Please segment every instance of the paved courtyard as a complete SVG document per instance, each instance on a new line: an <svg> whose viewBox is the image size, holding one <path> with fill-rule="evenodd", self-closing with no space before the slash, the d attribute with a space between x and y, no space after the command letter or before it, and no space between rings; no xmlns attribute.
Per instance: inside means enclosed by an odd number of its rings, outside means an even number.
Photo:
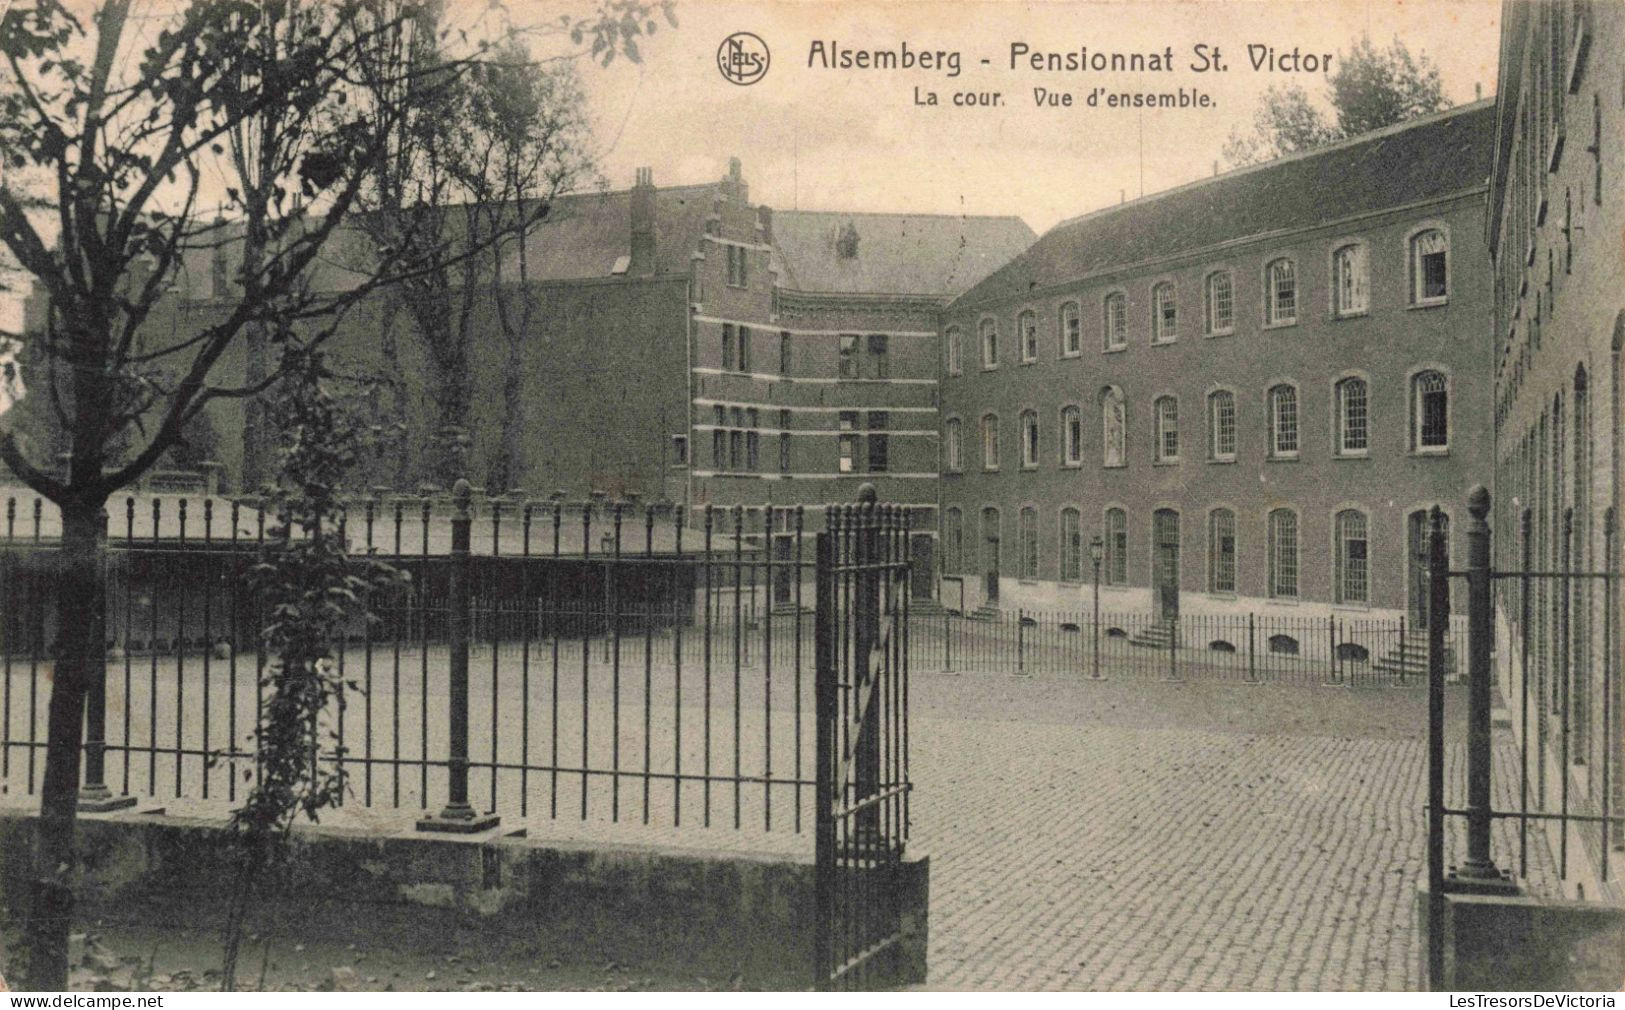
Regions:
<svg viewBox="0 0 1625 1010"><path fill-rule="evenodd" d="M1418 689L1325 687L1117 679L1098 684L1074 677L920 673L912 681L913 845L931 854L930 987L958 989L1415 989L1422 952L1414 900L1424 869L1425 694ZM731 675L718 675L708 720L703 682L689 681L681 697L657 678L646 697L633 664L618 717L613 681L599 676L596 666L588 690L569 691L576 674L559 681L561 756L578 754L590 696L594 767L625 767L617 824L611 778L595 777L585 819L578 808L584 776L559 775L557 818L550 817L553 775L531 772L528 815L519 808L521 776L505 773L497 804L507 829L522 825L535 837L811 854L811 790L777 779L769 832L762 787L714 783L708 827L701 783L685 784L681 822L673 822L671 787L655 782L648 826L643 825L643 740L652 740L656 772L684 751L682 768L730 773L737 759L747 777L760 772L770 725L776 777L794 768L795 751L810 746L810 718L796 747L795 677L776 678L770 707L764 685L742 679L742 722L733 723ZM202 752L177 760L164 746L175 722L164 715L185 703L191 730L202 720L196 682L181 700L158 674L156 695L131 697L133 710L159 714L158 754L134 754L131 787L155 780L154 800L174 813L201 812ZM475 678L473 753L486 753L496 727L505 760L523 752L517 677ZM383 830L408 826L422 806L413 768L394 807L394 775L377 774L377 809L350 803L331 823L354 820ZM372 701L379 735L399 717L406 754L416 754L421 694L407 676L395 704L393 678L379 678ZM1448 743L1452 802L1460 798L1464 693L1452 687ZM531 758L551 752L552 707L532 683ZM25 752L13 750L7 802L27 804ZM656 712L681 712L681 746L670 735L675 714L643 736L644 697ZM1496 773L1503 801L1517 784L1509 746ZM232 693L229 680L217 683L211 719L224 739L222 701ZM1511 822L1498 825L1498 857L1516 851ZM226 769L214 769L210 804L219 808ZM1538 844L1531 844L1533 877L1550 874ZM430 706L431 751L441 727L439 703ZM444 792L438 768L427 781L434 803ZM29 694L13 683L14 721ZM475 771L474 796L484 796L490 775ZM393 739L379 736L374 753L389 753Z"/></svg>

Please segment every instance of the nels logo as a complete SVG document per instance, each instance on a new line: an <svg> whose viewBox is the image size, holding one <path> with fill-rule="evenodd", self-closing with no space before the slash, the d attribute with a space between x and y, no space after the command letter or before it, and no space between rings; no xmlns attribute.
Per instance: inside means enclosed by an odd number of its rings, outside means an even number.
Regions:
<svg viewBox="0 0 1625 1010"><path fill-rule="evenodd" d="M737 32L724 39L717 53L718 68L724 78L733 84L745 86L757 83L766 73L770 64L770 55L766 43L758 36L749 32Z"/></svg>

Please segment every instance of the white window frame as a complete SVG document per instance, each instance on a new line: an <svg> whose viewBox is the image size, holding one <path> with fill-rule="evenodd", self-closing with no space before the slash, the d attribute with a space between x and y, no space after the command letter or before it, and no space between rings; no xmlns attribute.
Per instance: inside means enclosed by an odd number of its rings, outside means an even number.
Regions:
<svg viewBox="0 0 1625 1010"><path fill-rule="evenodd" d="M1264 267L1264 328L1284 327L1296 325L1301 305L1301 293L1295 260L1289 256L1281 256L1269 260ZM1277 287L1277 267L1285 265L1292 284L1292 306L1290 315L1278 315L1279 305L1279 293Z"/></svg>
<svg viewBox="0 0 1625 1010"><path fill-rule="evenodd" d="M1435 366L1422 366L1412 372L1407 380L1410 414L1410 449L1416 455L1447 455L1450 450L1450 441L1454 427L1452 412L1454 398L1450 374L1445 369ZM1442 392L1445 398L1445 439L1442 445L1422 445L1423 410L1423 395L1420 389L1421 378L1428 375L1438 375L1443 386Z"/></svg>
<svg viewBox="0 0 1625 1010"><path fill-rule="evenodd" d="M998 368L998 331L996 319L989 317L978 322L978 351L982 370L992 370Z"/></svg>
<svg viewBox="0 0 1625 1010"><path fill-rule="evenodd" d="M1207 397L1209 459L1215 462L1229 463L1237 460L1237 448L1239 419L1236 408L1236 397L1234 391L1227 387L1210 391ZM1218 407L1222 398L1227 398L1229 403L1230 423L1230 447L1227 452L1220 449L1220 435L1221 429Z"/></svg>
<svg viewBox="0 0 1625 1010"><path fill-rule="evenodd" d="M1128 347L1128 308L1126 292L1119 290L1106 292L1102 299L1103 324L1102 347L1103 353L1112 353L1124 350ZM1118 311L1114 314L1114 305Z"/></svg>
<svg viewBox="0 0 1625 1010"><path fill-rule="evenodd" d="M1028 503L1019 507L1017 516L1018 520L1017 541L1020 554L1018 561L1018 578L1022 581L1037 581L1041 567L1041 549L1039 529L1039 511L1036 505Z"/></svg>
<svg viewBox="0 0 1625 1010"><path fill-rule="evenodd" d="M1151 344L1156 345L1170 344L1178 341L1178 309L1177 288L1173 280L1162 280L1153 284L1151 291ZM1163 311L1165 300L1172 311L1172 322L1166 321Z"/></svg>
<svg viewBox="0 0 1625 1010"><path fill-rule="evenodd" d="M946 472L958 473L963 471L963 454L962 419L956 416L946 418L944 425L944 467Z"/></svg>
<svg viewBox="0 0 1625 1010"><path fill-rule="evenodd" d="M1076 300L1068 300L1061 305L1058 312L1060 358L1080 357L1082 350L1081 307Z"/></svg>
<svg viewBox="0 0 1625 1010"><path fill-rule="evenodd" d="M1414 308L1426 308L1448 304L1452 285L1452 243L1449 229L1441 222L1426 222L1410 230L1405 237L1405 252L1407 267L1409 305ZM1442 238L1444 245L1444 294L1437 296L1424 296L1421 258L1418 252L1418 242L1425 235L1436 231Z"/></svg>
<svg viewBox="0 0 1625 1010"><path fill-rule="evenodd" d="M1331 280L1329 287L1331 316L1336 319L1356 318L1370 314L1370 256L1368 243L1356 240L1344 240L1333 245L1330 255L1329 276ZM1343 267L1343 255L1353 252L1357 270L1355 287L1350 297L1358 296L1359 304L1352 304L1345 296L1345 271Z"/></svg>
<svg viewBox="0 0 1625 1010"><path fill-rule="evenodd" d="M1128 557L1129 539L1127 510L1121 506L1113 504L1106 507L1102 514L1103 546L1102 584L1110 586L1122 586L1128 583ZM1114 518L1118 522L1114 530Z"/></svg>
<svg viewBox="0 0 1625 1010"><path fill-rule="evenodd" d="M1234 595L1237 591L1238 579L1238 541L1235 509L1219 504L1208 511L1207 532L1208 565L1207 589L1210 594ZM1219 583L1221 555L1217 536L1216 523L1221 514L1228 518L1229 524L1230 549L1229 556L1229 587L1221 587Z"/></svg>
<svg viewBox="0 0 1625 1010"><path fill-rule="evenodd" d="M1075 404L1067 404L1062 407L1059 413L1061 452L1061 466L1069 468L1077 468L1082 466L1083 449L1083 430L1081 405ZM1074 430L1076 435L1073 439Z"/></svg>
<svg viewBox="0 0 1625 1010"><path fill-rule="evenodd" d="M983 471L997 471L999 467L999 416L992 412L982 415L979 428L979 433L981 444L982 467Z"/></svg>
<svg viewBox="0 0 1625 1010"><path fill-rule="evenodd" d="M1368 456L1371 440L1370 382L1363 374L1348 374L1340 377L1332 384L1334 455L1345 458L1362 458ZM1348 444L1349 416L1347 393L1353 383L1359 383L1363 390L1363 402L1364 446L1352 447Z"/></svg>
<svg viewBox="0 0 1625 1010"><path fill-rule="evenodd" d="M1164 394L1153 399L1154 449L1153 459L1155 463L1164 464L1176 463L1180 461L1178 421L1178 398L1171 394ZM1173 453L1167 452L1170 436L1173 443Z"/></svg>
<svg viewBox="0 0 1625 1010"><path fill-rule="evenodd" d="M1233 272L1227 268L1210 271L1204 279L1203 288L1204 320L1204 334L1210 337L1232 335L1235 331L1235 287ZM1227 286L1228 320L1223 326L1217 325L1214 283L1222 278Z"/></svg>
<svg viewBox="0 0 1625 1010"><path fill-rule="evenodd" d="M1297 510L1288 505L1269 510L1266 515L1267 583L1266 589L1270 599L1296 600L1300 598L1302 569L1301 519ZM1291 584L1289 593L1283 585L1285 564L1282 531L1277 529L1277 515L1291 518Z"/></svg>
<svg viewBox="0 0 1625 1010"><path fill-rule="evenodd" d="M1028 408L1021 411L1018 418L1021 448L1021 467L1025 470L1035 469L1039 466L1041 430L1038 411Z"/></svg>
<svg viewBox="0 0 1625 1010"><path fill-rule="evenodd" d="M1266 397L1269 426L1269 456L1273 459L1297 459L1302 447L1302 405L1298 387L1295 383L1282 381L1271 385L1267 391ZM1284 424L1276 393L1281 391L1289 391L1292 395L1292 448L1283 448Z"/></svg>
<svg viewBox="0 0 1625 1010"><path fill-rule="evenodd" d="M1371 600L1372 582L1370 518L1366 510L1353 506L1345 506L1334 511L1332 524L1334 569L1333 576L1333 601L1339 605L1368 606ZM1363 585L1363 594L1357 598L1349 595L1348 591L1352 558L1345 553L1349 540L1344 530L1344 519L1349 516L1356 517L1360 523L1360 540L1364 545L1365 554L1361 561L1361 581Z"/></svg>
<svg viewBox="0 0 1625 1010"><path fill-rule="evenodd" d="M1019 359L1022 364L1032 364L1038 360L1037 312L1030 309L1025 309L1018 313L1016 320Z"/></svg>

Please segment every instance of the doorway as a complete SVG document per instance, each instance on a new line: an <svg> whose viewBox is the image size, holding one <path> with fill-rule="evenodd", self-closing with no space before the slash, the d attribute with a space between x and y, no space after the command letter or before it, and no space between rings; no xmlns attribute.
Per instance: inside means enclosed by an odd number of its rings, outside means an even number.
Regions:
<svg viewBox="0 0 1625 1010"><path fill-rule="evenodd" d="M1429 581L1428 572L1428 510L1415 510L1407 518L1407 555L1408 561L1407 584L1407 604L1408 618L1412 626L1417 629L1426 628L1428 617ZM1447 564L1448 558L1449 517L1444 515L1442 528L1445 538Z"/></svg>
<svg viewBox="0 0 1625 1010"><path fill-rule="evenodd" d="M1000 515L996 508L988 507L983 510L982 517L984 586L986 600L990 605L998 603L999 597L1000 547Z"/></svg>
<svg viewBox="0 0 1625 1010"><path fill-rule="evenodd" d="M1153 515L1153 598L1158 620L1162 622L1177 621L1179 608L1180 536L1178 511L1170 509L1159 509Z"/></svg>

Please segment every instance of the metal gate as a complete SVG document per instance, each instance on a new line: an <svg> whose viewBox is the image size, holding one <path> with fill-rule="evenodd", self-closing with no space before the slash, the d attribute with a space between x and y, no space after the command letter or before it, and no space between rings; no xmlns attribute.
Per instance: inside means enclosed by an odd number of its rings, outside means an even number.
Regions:
<svg viewBox="0 0 1625 1010"><path fill-rule="evenodd" d="M827 531L817 539L815 875L816 910L814 984L819 989L856 989L887 985L897 976L904 938L901 870L909 826L908 679L909 556L906 513L899 507L876 504L873 486L865 485L857 505L832 506L827 513Z"/></svg>

